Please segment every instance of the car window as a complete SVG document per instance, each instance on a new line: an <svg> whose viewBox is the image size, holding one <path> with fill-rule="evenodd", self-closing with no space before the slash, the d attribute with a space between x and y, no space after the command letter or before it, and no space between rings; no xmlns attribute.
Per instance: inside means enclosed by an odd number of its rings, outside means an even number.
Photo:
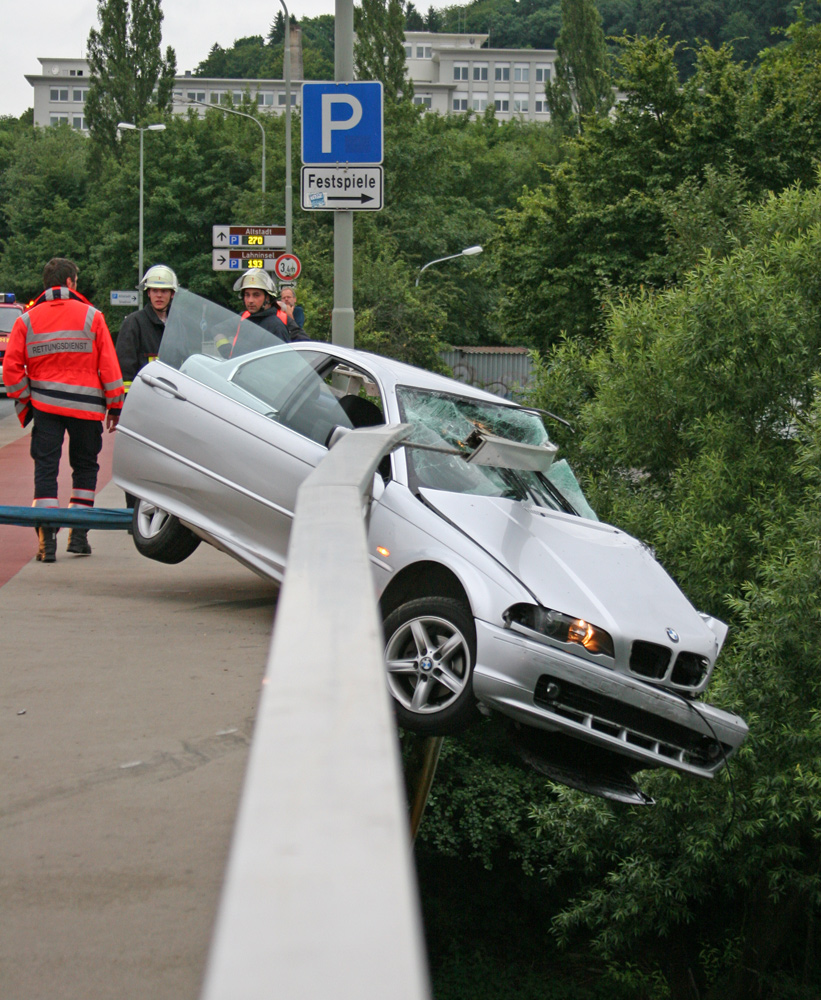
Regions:
<svg viewBox="0 0 821 1000"><path fill-rule="evenodd" d="M550 441L540 417L532 411L445 393L398 386L397 395L403 419L413 427L407 443L418 446L407 448L409 470L414 487L425 487L453 492L527 500L548 508L576 513L576 509L551 480L550 474L469 464L466 460L473 450L465 443L474 430L525 444L543 446Z"/></svg>
<svg viewBox="0 0 821 1000"><path fill-rule="evenodd" d="M0 308L0 333L5 334L10 332L15 322L22 314L22 309L10 308Z"/></svg>

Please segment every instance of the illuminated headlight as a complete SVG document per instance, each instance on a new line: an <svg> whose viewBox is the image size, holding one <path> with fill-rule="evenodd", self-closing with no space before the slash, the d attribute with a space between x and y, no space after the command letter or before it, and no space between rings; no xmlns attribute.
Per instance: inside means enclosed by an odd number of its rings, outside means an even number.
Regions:
<svg viewBox="0 0 821 1000"><path fill-rule="evenodd" d="M614 657L614 650L612 638L606 631L584 620L553 610L526 604L518 604L507 609L503 616L506 627L518 625L525 629L565 643L578 643L591 653Z"/></svg>

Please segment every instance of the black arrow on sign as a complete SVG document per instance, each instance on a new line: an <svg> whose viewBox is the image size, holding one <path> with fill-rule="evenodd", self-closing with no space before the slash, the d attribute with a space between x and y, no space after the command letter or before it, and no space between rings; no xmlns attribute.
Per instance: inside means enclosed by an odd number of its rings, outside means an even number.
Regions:
<svg viewBox="0 0 821 1000"><path fill-rule="evenodd" d="M362 193L360 196L329 196L327 200L330 201L359 201L362 203L368 202L375 199L373 197Z"/></svg>
<svg viewBox="0 0 821 1000"><path fill-rule="evenodd" d="M227 238L225 234L221 232L218 237L221 241L223 241Z"/></svg>
<svg viewBox="0 0 821 1000"><path fill-rule="evenodd" d="M222 257L217 258L218 263L224 263L227 258L223 257L225 256L220 256Z"/></svg>

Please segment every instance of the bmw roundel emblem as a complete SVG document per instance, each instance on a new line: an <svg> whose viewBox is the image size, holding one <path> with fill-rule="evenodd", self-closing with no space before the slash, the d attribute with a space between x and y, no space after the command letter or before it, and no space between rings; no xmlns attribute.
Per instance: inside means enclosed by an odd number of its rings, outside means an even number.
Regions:
<svg viewBox="0 0 821 1000"><path fill-rule="evenodd" d="M679 640L679 635L675 630L671 628L667 628L666 631L669 638L673 643L677 643Z"/></svg>
<svg viewBox="0 0 821 1000"><path fill-rule="evenodd" d="M422 671L426 673L431 671L433 668L433 660L428 656L424 656L420 662L420 667Z"/></svg>

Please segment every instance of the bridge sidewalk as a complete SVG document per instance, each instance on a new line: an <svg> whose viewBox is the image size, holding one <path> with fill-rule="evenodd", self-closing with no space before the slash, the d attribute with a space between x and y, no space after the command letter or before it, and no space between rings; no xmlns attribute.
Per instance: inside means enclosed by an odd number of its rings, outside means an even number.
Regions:
<svg viewBox="0 0 821 1000"><path fill-rule="evenodd" d="M64 530L58 536L58 561L50 566L33 562L34 531L4 526L0 546L0 771L0 907L4 916L0 944L0 994L13 1000L129 1000L194 1000L199 994L270 638L277 589L204 544L180 566L167 566L141 558L126 531L91 532L92 557L67 556ZM6 417L0 421L0 504L25 482L30 500L31 459ZM12 531L31 536L29 559L6 541ZM110 483L100 494L101 506L122 506L122 492Z"/></svg>

